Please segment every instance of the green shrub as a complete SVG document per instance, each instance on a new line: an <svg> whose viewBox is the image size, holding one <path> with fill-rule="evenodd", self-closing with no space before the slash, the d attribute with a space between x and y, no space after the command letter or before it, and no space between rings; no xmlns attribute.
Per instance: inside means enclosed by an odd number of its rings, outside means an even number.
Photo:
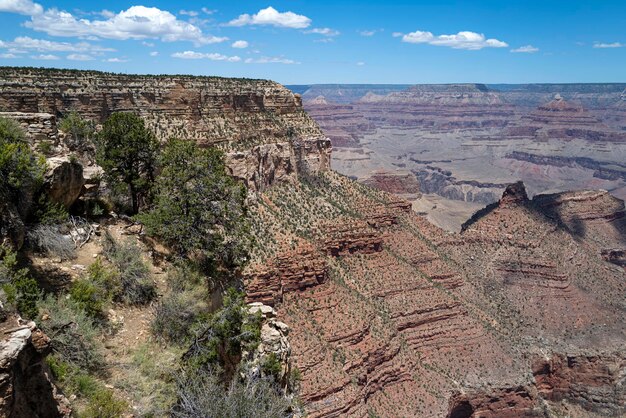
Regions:
<svg viewBox="0 0 626 418"><path fill-rule="evenodd" d="M55 355L47 356L46 361L54 377L67 395L72 394L85 400L85 406L83 410L76 411L78 417L99 418L116 418L122 416L126 410L128 406L124 401L115 398L112 391L107 388L95 378L78 367L62 360Z"/></svg>
<svg viewBox="0 0 626 418"><path fill-rule="evenodd" d="M41 187L45 170L45 158L37 156L32 152L21 128L17 122L0 116L0 222L2 226L1 235L11 237L17 245L24 228L23 222L31 210L35 194Z"/></svg>
<svg viewBox="0 0 626 418"><path fill-rule="evenodd" d="M71 299L75 302L80 309L84 310L89 317L96 318L100 318L104 316L104 308L112 300L112 295L119 292L119 277L115 271L105 266L101 260L97 260L87 269L87 275L79 279L73 283L70 292Z"/></svg>
<svg viewBox="0 0 626 418"><path fill-rule="evenodd" d="M68 114L59 121L59 129L67 134L64 140L66 144L71 150L86 151L93 151L93 145L92 140L95 134L95 125L93 121L82 118L78 113L73 111Z"/></svg>
<svg viewBox="0 0 626 418"><path fill-rule="evenodd" d="M50 141L45 140L47 141L42 141L37 144L37 151L44 155L49 155L52 151L53 147L53 143Z"/></svg>
<svg viewBox="0 0 626 418"><path fill-rule="evenodd" d="M122 400L116 399L111 391L102 387L100 387L92 393L88 398L88 404L85 410L79 415L84 418L118 418L123 415L123 414L127 408L127 404Z"/></svg>
<svg viewBox="0 0 626 418"><path fill-rule="evenodd" d="M192 369L202 368L222 371L222 376L225 382L229 381L236 371L244 351L251 352L256 349L260 341L260 331L262 319L260 313L250 314L242 294L231 288L225 294L222 308L211 315L199 330L189 350L185 354L184 358Z"/></svg>
<svg viewBox="0 0 626 418"><path fill-rule="evenodd" d="M29 272L27 268L19 268L17 259L17 255L12 249L7 246L0 246L0 283L4 292L4 296L8 305L16 310L21 315L26 318L32 319L36 317L38 312L37 304L41 297L41 290L36 280L29 276Z"/></svg>
<svg viewBox="0 0 626 418"><path fill-rule="evenodd" d="M151 331L159 340L180 344L188 343L201 322L207 319L208 315L208 307L205 301L207 296L205 292L184 291L180 293L172 293L162 299L155 309L155 315L151 325Z"/></svg>
<svg viewBox="0 0 626 418"><path fill-rule="evenodd" d="M279 380L282 370L282 366L280 361L275 353L269 353L265 358L261 365L261 369L264 375L272 377L275 381Z"/></svg>
<svg viewBox="0 0 626 418"><path fill-rule="evenodd" d="M52 225L61 224L69 220L69 214L63 205L50 201L46 192L41 190L40 190L30 217L30 221L37 224Z"/></svg>

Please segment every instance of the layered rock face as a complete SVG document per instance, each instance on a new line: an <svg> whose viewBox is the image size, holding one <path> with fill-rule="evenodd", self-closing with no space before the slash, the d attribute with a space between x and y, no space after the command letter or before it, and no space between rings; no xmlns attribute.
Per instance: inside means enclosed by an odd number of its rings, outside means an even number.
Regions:
<svg viewBox="0 0 626 418"><path fill-rule="evenodd" d="M245 181L252 190L260 190L276 181L296 178L299 172L314 173L328 169L330 164L330 143L302 108L301 99L279 84L264 80L230 79L213 77L120 75L100 72L12 68L2 67L0 71L0 111L19 112L23 115L45 113L60 117L72 110L101 124L112 112L130 111L140 114L150 128L163 140L173 136L196 141L202 145L216 145L232 153L228 160L233 175Z"/></svg>
<svg viewBox="0 0 626 418"><path fill-rule="evenodd" d="M302 89L305 107L334 143L333 168L359 181L366 181L379 170L412 172L418 179L423 196L412 199L421 212L432 215L428 218L437 223L439 210L454 215L458 227L476 205L496 202L507 184L522 179L527 186L531 195L548 190L553 191L604 188L621 199L626 199L626 168L623 163L626 158L626 115L623 104L624 84L577 84L497 85L464 84L460 85L420 85L393 89L383 86L316 86ZM451 220L439 224L448 228ZM373 182L374 187L386 185Z"/></svg>
<svg viewBox="0 0 626 418"><path fill-rule="evenodd" d="M281 186L267 191L256 215L263 226L256 234L263 237L259 265L282 265L281 269L261 274L251 269L246 283L249 298L262 301L265 293L276 294L277 282L289 283L279 298L272 298L279 320L290 325L291 362L302 372L301 398L308 416L434 416L464 417L554 416L614 416L622 414L625 389L620 380L626 371L624 344L626 336L623 320L626 277L623 268L607 261L606 248L617 248L626 234L618 215L623 209L618 200L601 191L542 195L530 200L522 182L509 186L499 201L477 214L461 234L446 233L405 209L387 194L376 192L329 172L312 184ZM311 279L301 264L304 258L295 255L311 246L317 248L315 260L325 279ZM577 235L567 225L572 222L582 223L587 234ZM389 222L375 222L375 214L385 213ZM607 237L600 240L593 238L596 233Z"/></svg>

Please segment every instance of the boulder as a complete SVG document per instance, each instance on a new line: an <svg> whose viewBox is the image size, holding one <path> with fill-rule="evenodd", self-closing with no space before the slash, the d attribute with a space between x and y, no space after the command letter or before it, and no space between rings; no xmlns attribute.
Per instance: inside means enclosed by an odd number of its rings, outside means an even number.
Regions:
<svg viewBox="0 0 626 418"><path fill-rule="evenodd" d="M81 164L64 157L55 157L47 160L47 169L44 178L44 186L51 201L55 203L60 204L69 209L81 194L85 181L83 174L83 168Z"/></svg>

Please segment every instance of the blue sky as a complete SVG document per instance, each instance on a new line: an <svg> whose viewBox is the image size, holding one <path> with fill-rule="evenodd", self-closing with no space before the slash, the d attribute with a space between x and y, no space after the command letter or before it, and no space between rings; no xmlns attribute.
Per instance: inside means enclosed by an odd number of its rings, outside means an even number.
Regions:
<svg viewBox="0 0 626 418"><path fill-rule="evenodd" d="M287 84L328 83L442 83L465 82L503 83L548 82L626 82L626 1L549 1L436 1L380 0L371 1L341 0L191 1L121 1L91 2L72 0L0 0L0 65L48 66L136 73L169 73L268 78Z"/></svg>

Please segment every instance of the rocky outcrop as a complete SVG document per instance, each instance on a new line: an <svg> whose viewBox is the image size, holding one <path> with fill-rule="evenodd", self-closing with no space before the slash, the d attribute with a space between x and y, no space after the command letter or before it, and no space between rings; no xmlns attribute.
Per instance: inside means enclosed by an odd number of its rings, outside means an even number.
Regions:
<svg viewBox="0 0 626 418"><path fill-rule="evenodd" d="M260 302L267 305L273 306L281 302L286 293L301 290L324 283L328 277L328 268L322 255L310 245L304 245L294 250L284 252L275 259L261 265L254 266L244 278L246 293L246 299L250 302Z"/></svg>
<svg viewBox="0 0 626 418"><path fill-rule="evenodd" d="M397 194L410 194L419 197L420 191L420 185L415 176L411 173L398 173L381 170L371 174L369 178L366 179L362 182L374 188L390 193Z"/></svg>
<svg viewBox="0 0 626 418"><path fill-rule="evenodd" d="M83 168L81 164L68 158L54 157L46 160L47 168L44 178L44 188L51 202L62 205L68 210L82 193L86 181L83 176Z"/></svg>
<svg viewBox="0 0 626 418"><path fill-rule="evenodd" d="M57 123L55 115L48 113L30 113L11 111L9 112L0 112L0 117L10 118L18 122L25 132L28 139L34 142L46 141L50 141L54 143L58 142L58 136ZM11 109L10 107L6 109Z"/></svg>
<svg viewBox="0 0 626 418"><path fill-rule="evenodd" d="M291 391L290 382L290 376L292 372L291 351L291 347L288 339L289 327L284 323L276 319L276 313L272 307L256 302L249 305L249 312L253 314L259 312L263 319L260 336L260 342L255 352L249 354L246 362L247 372L251 376L256 377L263 376L267 371L265 366L270 362L276 362L280 365L280 369L274 377L281 386L285 392Z"/></svg>
<svg viewBox="0 0 626 418"><path fill-rule="evenodd" d="M38 417L47 418L68 417L72 414L67 399L60 394L49 378L44 359L51 349L48 337L44 334L31 322L26 322L14 317L10 317L0 325L3 335L0 345L0 416L9 417Z"/></svg>
<svg viewBox="0 0 626 418"><path fill-rule="evenodd" d="M621 416L626 413L626 385L624 385L624 377L626 373L626 358L623 353L610 355L554 355L548 358L537 358L532 367L533 374L539 394L545 399L558 402L564 399L579 404L588 411L608 416Z"/></svg>
<svg viewBox="0 0 626 418"><path fill-rule="evenodd" d="M546 415L541 408L533 390L521 386L519 387L494 390L488 393L480 392L457 394L450 399L449 409L446 418L494 418L517 417L545 417Z"/></svg>
<svg viewBox="0 0 626 418"><path fill-rule="evenodd" d="M364 254L368 254L382 251L383 241L383 237L380 232L370 228L367 222L348 219L340 219L336 221L323 223L320 227L320 238L319 245L321 249L329 255L336 257L357 253Z"/></svg>

